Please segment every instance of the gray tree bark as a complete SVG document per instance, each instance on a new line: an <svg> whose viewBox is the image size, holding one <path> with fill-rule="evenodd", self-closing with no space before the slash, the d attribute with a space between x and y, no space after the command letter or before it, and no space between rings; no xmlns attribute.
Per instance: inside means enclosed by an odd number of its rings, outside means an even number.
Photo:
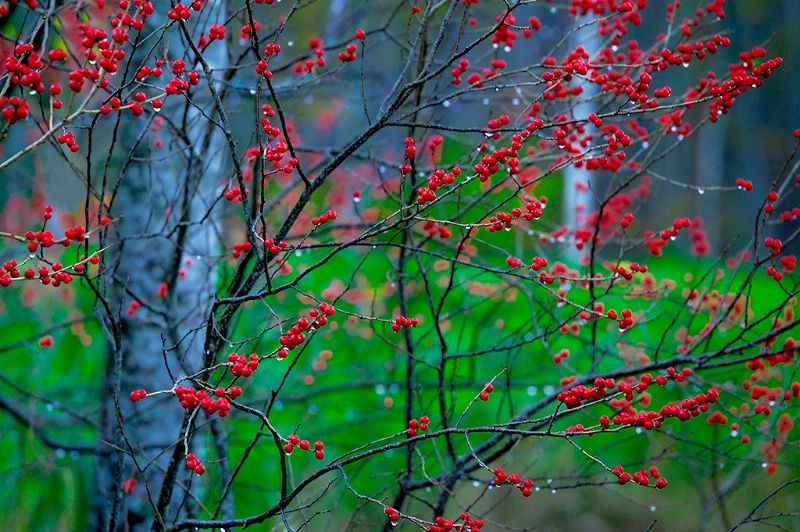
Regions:
<svg viewBox="0 0 800 532"><path fill-rule="evenodd" d="M97 451L91 530L131 530L162 529L180 517L196 515L197 503L191 485L192 474L185 466L185 443L202 458L202 447L191 448L191 438L184 442L189 415L171 393L132 404L128 393L141 388L151 391L172 389L181 378L197 372L202 366L204 327L217 285L216 258L220 253L217 222L213 208L215 188L224 181L225 137L215 118L216 111L202 68L188 60L195 55L173 40L169 52L176 57L187 56L187 68L199 72L202 83L191 93L189 105L181 96L171 96L164 104L163 148L152 150L152 138L133 129L122 131L116 153L125 157L123 168L117 168L116 190L110 202L110 215L118 219L108 240L115 243L104 259L109 306L98 310L109 339L102 426ZM208 26L225 21L224 1L209 1L203 6L202 27L193 36L208 34ZM202 54L209 67L220 74L229 62L225 42L216 42ZM132 476L147 487L122 498L122 482ZM201 431L208 420L202 411L191 423ZM160 284L167 285L167 297L159 297ZM156 8L163 15L170 7L164 4ZM167 124L177 126L173 134L168 130ZM130 314L131 302L140 306Z"/></svg>

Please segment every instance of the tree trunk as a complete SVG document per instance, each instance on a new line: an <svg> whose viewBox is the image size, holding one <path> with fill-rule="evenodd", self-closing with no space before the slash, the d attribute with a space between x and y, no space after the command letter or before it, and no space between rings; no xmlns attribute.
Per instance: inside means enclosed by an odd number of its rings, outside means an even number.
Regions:
<svg viewBox="0 0 800 532"><path fill-rule="evenodd" d="M109 345L103 406L103 420L97 452L91 530L130 530L161 529L179 518L194 515L196 506L190 486L192 473L185 467L185 452L194 452L202 458L201 446L184 448L184 425L190 412L183 409L173 394L166 394L135 404L128 398L131 391L141 389L151 392L191 384L179 380L200 370L203 357L204 326L214 297L217 280L216 266L219 253L218 229L212 208L215 189L224 179L225 136L216 124L204 117L216 115L202 68L195 66L202 80L187 107L180 96L166 99L163 112L171 124L184 124L185 130L171 133L163 126L163 148L153 148L152 137L133 130L123 132L116 153L133 156L119 172L118 189L110 202L109 215L118 220L113 225L118 244L111 248L104 259L111 311L100 317L108 326ZM202 54L211 69L221 72L229 62L225 42L217 42ZM213 16L201 18L207 27L225 20L225 12L219 2L206 2L203 9L211 10ZM139 485L133 494L122 497L122 482L134 476ZM181 54L173 40L169 49L178 57L187 57L187 72L191 67L192 52ZM203 412L193 418L193 426L202 428L207 420ZM159 512L159 498L169 501ZM135 146L131 140L141 136L141 143ZM165 474L172 464L174 474ZM170 8L162 5L160 14Z"/></svg>

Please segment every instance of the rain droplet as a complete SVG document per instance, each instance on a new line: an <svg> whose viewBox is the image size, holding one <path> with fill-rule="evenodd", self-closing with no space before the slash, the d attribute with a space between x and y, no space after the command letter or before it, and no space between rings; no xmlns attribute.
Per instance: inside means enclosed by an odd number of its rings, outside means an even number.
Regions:
<svg viewBox="0 0 800 532"><path fill-rule="evenodd" d="M251 95L255 95L256 93L256 89L252 88L248 90Z"/></svg>
<svg viewBox="0 0 800 532"><path fill-rule="evenodd" d="M482 101L483 105L489 105L490 101L490 99L488 98L484 98Z"/></svg>
<svg viewBox="0 0 800 532"><path fill-rule="evenodd" d="M293 40L292 42L291 40L287 42L287 45L291 47L292 46L294 45Z"/></svg>
<svg viewBox="0 0 800 532"><path fill-rule="evenodd" d="M557 492L557 490L555 489L553 489L551 490L552 494L556 494Z"/></svg>
<svg viewBox="0 0 800 532"><path fill-rule="evenodd" d="M650 510L651 512L655 512L656 510L656 506L650 506Z"/></svg>
<svg viewBox="0 0 800 532"><path fill-rule="evenodd" d="M376 385L375 386L375 393L379 395L383 395L385 393L386 389L384 385L382 384L378 384Z"/></svg>
<svg viewBox="0 0 800 532"><path fill-rule="evenodd" d="M507 53L511 51L511 47L507 46L504 46L503 50Z"/></svg>
<svg viewBox="0 0 800 532"><path fill-rule="evenodd" d="M476 487L480 487L481 483L476 480L477 481L473 481L473 486Z"/></svg>
<svg viewBox="0 0 800 532"><path fill-rule="evenodd" d="M515 97L515 98L512 99L512 105L514 105L516 106L520 104L520 99Z"/></svg>
<svg viewBox="0 0 800 532"><path fill-rule="evenodd" d="M60 459L65 457L66 455L66 453L64 449L58 448L55 451L56 457Z"/></svg>
<svg viewBox="0 0 800 532"><path fill-rule="evenodd" d="M360 197L357 197L353 198L353 200L355 203L360 203L361 199Z"/></svg>
<svg viewBox="0 0 800 532"><path fill-rule="evenodd" d="M698 188L697 192L699 193L697 194L703 195L705 192L706 191L702 188Z"/></svg>
<svg viewBox="0 0 800 532"><path fill-rule="evenodd" d="M642 148L646 149L649 148L649 142L645 141L643 142L642 143Z"/></svg>
<svg viewBox="0 0 800 532"><path fill-rule="evenodd" d="M448 108L449 108L451 104L449 100L444 100L442 103L443 107Z"/></svg>
<svg viewBox="0 0 800 532"><path fill-rule="evenodd" d="M537 486L533 489L537 492L541 491L540 490L540 487Z"/></svg>

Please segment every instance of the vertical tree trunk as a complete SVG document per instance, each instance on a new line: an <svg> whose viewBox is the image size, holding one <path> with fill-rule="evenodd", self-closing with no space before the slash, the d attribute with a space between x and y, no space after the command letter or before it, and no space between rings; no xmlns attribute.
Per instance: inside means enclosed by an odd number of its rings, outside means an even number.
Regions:
<svg viewBox="0 0 800 532"><path fill-rule="evenodd" d="M109 345L103 410L103 418L96 463L96 479L91 528L95 530L129 530L160 529L180 516L193 515L195 506L189 487L191 474L184 463L184 424L189 413L180 407L174 395L168 394L140 403L132 403L128 397L131 390L170 390L182 378L200 370L203 354L204 326L216 289L216 257L219 253L218 230L212 209L215 187L224 180L225 133L205 117L216 115L202 69L196 66L202 82L190 96L190 107L178 96L165 101L164 112L171 124L184 124L185 130L171 133L163 127L164 148L152 149L152 139L145 134L140 145L133 147L128 139L136 139L140 131L124 131L118 153L127 155L133 148L133 159L119 170L119 187L110 203L110 216L120 219L114 224L118 245L110 249L106 261L112 315L103 317L115 338ZM202 54L210 67L221 74L228 62L226 43L217 42ZM206 2L203 8L213 14L202 19L207 27L226 19L222 2ZM141 487L122 499L121 482L134 476ZM179 457L177 474L164 476L174 456ZM170 500L163 514L157 510L160 496ZM192 52L179 53L174 56L187 58L187 70L191 69ZM206 422L204 413L194 418L196 427ZM177 52L176 43L171 42L170 51ZM165 284L166 296L158 294ZM131 302L140 306L132 312ZM201 454L200 448L188 451ZM207 28L194 34L208 33Z"/></svg>

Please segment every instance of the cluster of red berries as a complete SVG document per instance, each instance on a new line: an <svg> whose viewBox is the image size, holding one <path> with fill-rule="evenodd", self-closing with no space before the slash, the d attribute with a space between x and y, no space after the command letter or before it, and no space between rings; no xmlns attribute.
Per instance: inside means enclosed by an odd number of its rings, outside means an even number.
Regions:
<svg viewBox="0 0 800 532"><path fill-rule="evenodd" d="M693 222L687 218L676 218L673 223L673 227L663 230L658 237L654 232L649 230L645 232L645 243L648 247L651 253L655 256L660 256L662 253L662 248L666 246L669 240L673 240L678 237L679 231L683 228L693 228ZM696 218L695 220L699 225L700 220Z"/></svg>
<svg viewBox="0 0 800 532"><path fill-rule="evenodd" d="M509 174L514 174L518 173L519 161L517 157L517 150L520 149L513 146L517 145L521 145L521 140L527 137L527 131L521 134L512 136L512 148L503 147L493 150L492 154L482 155L481 162L472 167L478 175L481 182L486 182L493 175L498 173L501 165L509 165ZM489 148L481 145L484 150Z"/></svg>
<svg viewBox="0 0 800 532"><path fill-rule="evenodd" d="M209 35L208 37L210 41L217 40L224 40L226 32L225 25L215 24L210 27L209 31Z"/></svg>
<svg viewBox="0 0 800 532"><path fill-rule="evenodd" d="M565 349L562 349L552 357L554 363L559 364L570 357L570 353L569 349L563 348Z"/></svg>
<svg viewBox="0 0 800 532"><path fill-rule="evenodd" d="M232 253L232 258L240 258L242 253L245 253L250 250L251 246L249 241L243 242L234 244L234 249Z"/></svg>
<svg viewBox="0 0 800 532"><path fill-rule="evenodd" d="M199 476L203 475L206 469L201 463L194 453L190 453L186 455L187 468L194 472Z"/></svg>
<svg viewBox="0 0 800 532"><path fill-rule="evenodd" d="M619 223L620 223L620 225L623 229L627 228L634 219L634 217L632 213L628 212L626 212L623 216Z"/></svg>
<svg viewBox="0 0 800 532"><path fill-rule="evenodd" d="M509 213L500 211L494 216L490 217L488 229L491 233L505 229L511 229L513 226L513 220L523 217L528 221L538 219L541 215L541 203L537 201L526 202L527 212L523 212L521 208L515 208Z"/></svg>
<svg viewBox="0 0 800 532"><path fill-rule="evenodd" d="M309 314L313 321L309 322L308 318L302 317L291 327L287 334L280 336L279 342L282 347L278 350L277 356L280 360L287 357L287 350L292 350L302 344L306 339L305 333L325 326L328 322L328 317L335 313L335 307L324 302L319 304L318 309L310 309Z"/></svg>
<svg viewBox="0 0 800 532"><path fill-rule="evenodd" d="M612 276L616 275L620 276L626 280L631 282L634 273L645 273L648 271L648 267L634 262L630 266L630 271L623 266L619 266L615 268L611 271Z"/></svg>
<svg viewBox="0 0 800 532"><path fill-rule="evenodd" d="M396 333L403 327L408 328L408 327L417 326L419 322L419 318L408 318L400 315L395 318L394 322L391 327L393 332Z"/></svg>
<svg viewBox="0 0 800 532"><path fill-rule="evenodd" d="M625 469L621 465L617 465L611 472L617 477L617 483L620 485L624 485L632 481L643 486L648 486L650 481L650 476L656 479L654 488L661 489L668 487L668 482L666 478L660 476L659 470L654 466L647 470L643 469L631 475L623 470Z"/></svg>
<svg viewBox="0 0 800 532"><path fill-rule="evenodd" d="M779 271L773 266L767 266L766 271L767 275L771 277L776 281L781 281L783 277L783 273Z"/></svg>
<svg viewBox="0 0 800 532"><path fill-rule="evenodd" d="M767 197L768 201L764 207L765 212L769 214L773 213L775 208L773 203L778 199L778 195L776 191L772 190L768 193Z"/></svg>
<svg viewBox="0 0 800 532"><path fill-rule="evenodd" d="M386 506L384 510L385 515L388 517L394 527L399 521L400 517L399 512L394 509L394 508L390 506Z"/></svg>
<svg viewBox="0 0 800 532"><path fill-rule="evenodd" d="M623 309L621 312L622 317L620 319L616 310L610 309L607 313L608 318L614 320L618 320L618 327L621 332L628 328L632 326L634 322L632 317L632 313L630 309Z"/></svg>
<svg viewBox="0 0 800 532"><path fill-rule="evenodd" d="M611 421L616 425L625 425L639 427L649 430L660 428L664 420L671 417L678 418L682 423L709 410L711 404L717 401L719 394L716 390L712 389L704 394L698 394L694 397L683 400L680 405L673 404L662 407L659 412L650 411L637 413L624 411L614 416ZM600 419L601 426L606 427L610 424L606 415Z"/></svg>
<svg viewBox="0 0 800 532"><path fill-rule="evenodd" d="M59 144L65 144L72 153L77 152L79 148L74 138L74 134L70 131L68 131L56 137Z"/></svg>
<svg viewBox="0 0 800 532"><path fill-rule="evenodd" d="M533 257L531 267L535 271L539 271L539 270L548 266L548 259L541 257Z"/></svg>
<svg viewBox="0 0 800 532"><path fill-rule="evenodd" d="M427 431L428 427L429 419L427 415L422 415L419 420L413 419L408 422L408 427L407 431L408 435L412 437L417 434L417 428L421 431Z"/></svg>
<svg viewBox="0 0 800 532"><path fill-rule="evenodd" d="M771 256L778 256L782 250L783 244L781 240L770 237L766 237L764 243L764 245L769 248L771 248Z"/></svg>
<svg viewBox="0 0 800 532"><path fill-rule="evenodd" d="M509 256L506 259L507 264L512 268L516 269L522 267L522 261L514 257Z"/></svg>
<svg viewBox="0 0 800 532"><path fill-rule="evenodd" d="M735 183L737 188L740 190L748 191L752 191L753 187L753 185L752 181L748 180L744 180L743 178L737 178Z"/></svg>
<svg viewBox="0 0 800 532"><path fill-rule="evenodd" d="M345 46L345 51L339 53L338 58L343 62L352 62L357 59L355 53L358 47L354 44L351 43Z"/></svg>
<svg viewBox="0 0 800 532"><path fill-rule="evenodd" d="M38 340L38 343L39 347L44 348L49 348L53 346L54 342L53 338L49 335L44 336Z"/></svg>
<svg viewBox="0 0 800 532"><path fill-rule="evenodd" d="M321 46L321 39L318 37L313 37L309 39L309 47L313 50L316 56L316 60L310 57L303 61L296 62L293 68L295 74L302 75L313 72L315 67L324 67L326 64L326 60L324 56L325 51Z"/></svg>
<svg viewBox="0 0 800 532"><path fill-rule="evenodd" d="M0 106L4 106L0 113L4 120L10 124L13 124L28 117L29 115L29 103L16 96L9 98L5 95L0 98Z"/></svg>
<svg viewBox="0 0 800 532"><path fill-rule="evenodd" d="M485 385L483 389L479 395L480 400L484 401L485 402L489 400L489 396L493 391L494 389L493 384L490 383Z"/></svg>
<svg viewBox="0 0 800 532"><path fill-rule="evenodd" d="M232 202L241 203L243 199L243 195L242 191L240 187L236 186L226 191L224 195L225 199ZM250 192L245 188L245 194Z"/></svg>
<svg viewBox="0 0 800 532"><path fill-rule="evenodd" d="M230 366L229 370L233 376L249 377L258 369L259 363L259 356L255 353L250 354L249 359L234 352L229 354L228 359Z"/></svg>
<svg viewBox="0 0 800 532"><path fill-rule="evenodd" d="M30 88L37 93L44 93L44 88L42 81L41 71L46 65L41 61L39 53L35 51L35 46L31 43L25 43L23 44L17 44L14 48L14 55L9 55L5 61L5 68L11 75L9 80L12 85L18 85Z"/></svg>
<svg viewBox="0 0 800 532"><path fill-rule="evenodd" d="M749 52L743 52L739 54L740 62L729 65L729 69L731 73L731 78L711 87L711 94L718 97L709 106L710 117L713 122L717 122L719 114L727 114L738 96L752 87L758 87L762 85L765 79L769 78L774 70L782 65L783 59L779 57L765 61L761 58L766 57L766 50L758 46Z"/></svg>
<svg viewBox="0 0 800 532"><path fill-rule="evenodd" d="M273 255L277 255L283 250L287 248L288 244L284 241L280 241L276 244L274 240L268 237L264 242L264 248L268 249L269 253Z"/></svg>
<svg viewBox="0 0 800 532"><path fill-rule="evenodd" d="M122 492L128 495L132 494L137 484L137 480L133 477L130 478L122 482Z"/></svg>
<svg viewBox="0 0 800 532"><path fill-rule="evenodd" d="M238 386L227 390L221 387L216 389L213 394L217 399L211 396L204 390L196 390L191 387L177 386L174 391L183 408L188 409L195 409L198 405L206 411L208 415L212 415L218 412L220 417L224 417L228 415L231 407L229 402L225 396L229 395L233 400L241 394L241 390Z"/></svg>
<svg viewBox="0 0 800 532"><path fill-rule="evenodd" d="M135 390L131 392L129 396L131 401L132 402L136 402L140 400L145 398L147 394L146 390L142 389L138 389L140 390Z"/></svg>
<svg viewBox="0 0 800 532"><path fill-rule="evenodd" d="M501 486L507 482L519 488L523 496L528 497L532 494L533 481L531 479L527 478L523 480L518 474L506 474L501 467L496 467L493 471L495 475L493 482L494 486Z"/></svg>
<svg viewBox="0 0 800 532"><path fill-rule="evenodd" d="M465 73L469 65L468 59L462 58L457 66L451 71L451 75L453 78L452 84L457 85L462 83L461 75Z"/></svg>
<svg viewBox="0 0 800 532"><path fill-rule="evenodd" d="M284 446L284 450L287 455L292 453L295 447L297 447L304 451L308 451L311 450L311 446L308 440L301 440L295 433L287 438L287 442ZM315 458L319 460L324 459L324 445L322 441L318 441L313 444Z"/></svg>
<svg viewBox="0 0 800 532"><path fill-rule="evenodd" d="M335 210L331 209L326 213L322 214L318 217L314 217L312 220L312 225L316 226L324 224L330 221L336 220L337 214Z"/></svg>
<svg viewBox="0 0 800 532"><path fill-rule="evenodd" d="M5 262L3 265L4 272L0 272L0 286L6 287L10 285L13 279L20 277L21 273L17 268L18 264L16 260L12 259L12 260ZM28 268L25 273L29 270L33 273L32 269ZM45 271L47 274L47 270L45 267Z"/></svg>
<svg viewBox="0 0 800 532"><path fill-rule="evenodd" d="M61 263L56 262L51 267L50 271L44 266L39 267L38 272L39 279L42 284L46 285L50 284L54 287L58 287L62 284L68 284L73 280L73 276L69 273L63 270ZM16 261L12 260L4 264L4 268L12 265L12 269L6 273L0 274L0 286L8 286L13 278L18 278L20 272L16 268ZM22 275L27 279L32 279L36 277L37 273L33 268L26 268ZM77 271L82 271L82 266L78 264L72 267Z"/></svg>
<svg viewBox="0 0 800 532"><path fill-rule="evenodd" d="M411 137L407 137L404 139L405 149L405 160L412 160L416 153L415 140ZM403 170L400 170L400 173L408 173L402 171L406 169L402 166Z"/></svg>
<svg viewBox="0 0 800 532"><path fill-rule="evenodd" d="M460 175L461 171L459 167L454 167L451 174L442 169L437 170L427 178L428 187L420 187L417 192L418 195L417 202L420 205L436 200L436 196L435 191L444 186L455 182L456 176Z"/></svg>
<svg viewBox="0 0 800 532"><path fill-rule="evenodd" d="M423 227L423 230L428 232L429 236L433 237L438 234L441 238L446 239L450 238L453 235L449 228L444 224L440 225L432 220L426 220L426 221Z"/></svg>
<svg viewBox="0 0 800 532"><path fill-rule="evenodd" d="M191 10L198 11L202 8L202 4L199 0L194 2L189 6L185 6L179 3L172 8L167 14L169 19L177 21L180 20L187 21L191 18Z"/></svg>
<svg viewBox="0 0 800 532"><path fill-rule="evenodd" d="M560 392L557 396L557 400L569 408L576 408L588 401L595 401L603 397L607 394L607 389L613 387L613 380L609 379L605 381L599 378L595 382L595 387L588 387L582 384Z"/></svg>

